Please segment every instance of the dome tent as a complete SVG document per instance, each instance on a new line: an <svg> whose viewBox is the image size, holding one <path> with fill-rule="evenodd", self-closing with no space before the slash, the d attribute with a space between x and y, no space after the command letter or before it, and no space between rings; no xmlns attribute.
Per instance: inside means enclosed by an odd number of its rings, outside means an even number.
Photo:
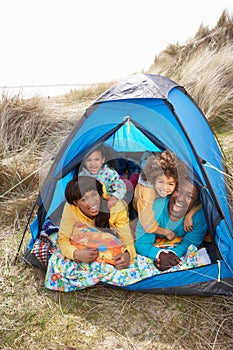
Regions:
<svg viewBox="0 0 233 350"><path fill-rule="evenodd" d="M194 175L195 182L199 185L201 200L216 257L211 264L193 269L161 274L122 288L159 293L207 295L222 294L233 295L233 230L229 199L225 182L224 158L215 136L203 114L183 87L168 78L156 75L138 73L116 84L100 96L86 111L69 135L56 156L37 198L35 205L38 209L36 217L30 226L32 238L27 249L31 249L41 230L43 224L48 218L58 226L65 201L64 192L67 184L73 176L73 172L87 153L100 142L112 147L117 152L124 152L131 157L139 156L145 151L155 151L169 149L187 164Z"/></svg>

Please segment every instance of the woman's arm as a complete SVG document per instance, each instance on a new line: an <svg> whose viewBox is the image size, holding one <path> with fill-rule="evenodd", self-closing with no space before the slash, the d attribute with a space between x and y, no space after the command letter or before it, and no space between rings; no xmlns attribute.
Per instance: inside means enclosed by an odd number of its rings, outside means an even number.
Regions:
<svg viewBox="0 0 233 350"><path fill-rule="evenodd" d="M76 262L81 262L88 263L92 262L98 257L99 253L97 249L76 249L73 254L73 260L78 261Z"/></svg>
<svg viewBox="0 0 233 350"><path fill-rule="evenodd" d="M66 258L74 260L74 252L77 248L73 245L71 244L70 240L73 230L74 225L77 223L78 219L72 209L72 206L66 202L63 212L60 225L58 236L58 244L60 248L62 253Z"/></svg>
<svg viewBox="0 0 233 350"><path fill-rule="evenodd" d="M74 226L79 220L84 222L85 218L84 216L82 221L76 214L75 209L78 210L77 208L67 203L66 204L62 216L58 237L58 243L62 253L66 258L80 262L88 263L94 261L98 257L99 253L97 249L77 249L76 245L71 244L70 238L71 238L73 232Z"/></svg>

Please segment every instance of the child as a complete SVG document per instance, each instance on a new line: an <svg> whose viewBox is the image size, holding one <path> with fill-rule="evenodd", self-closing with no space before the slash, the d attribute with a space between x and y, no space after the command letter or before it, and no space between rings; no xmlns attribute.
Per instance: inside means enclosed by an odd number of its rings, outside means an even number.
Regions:
<svg viewBox="0 0 233 350"><path fill-rule="evenodd" d="M170 152L168 149L163 152L159 152L151 155L148 158L135 190L134 199L134 207L138 214L139 220L144 230L148 233L154 233L165 236L168 240L172 240L175 236L174 232L158 226L158 225L154 218L154 213L152 207L155 199L161 197L165 197L173 193L176 187L178 181L179 173L186 170L184 163L177 159L174 153ZM184 227L184 231L192 231L192 217L199 208L200 207L195 207L185 216Z"/></svg>
<svg viewBox="0 0 233 350"><path fill-rule="evenodd" d="M115 205L118 200L122 200L126 193L126 185L120 177L116 170L108 166L105 162L105 156L104 149L103 145L99 145L92 151L88 154L84 160L84 165L78 175L85 175L94 177L98 180L105 185L106 192L108 199L108 207L109 209Z"/></svg>

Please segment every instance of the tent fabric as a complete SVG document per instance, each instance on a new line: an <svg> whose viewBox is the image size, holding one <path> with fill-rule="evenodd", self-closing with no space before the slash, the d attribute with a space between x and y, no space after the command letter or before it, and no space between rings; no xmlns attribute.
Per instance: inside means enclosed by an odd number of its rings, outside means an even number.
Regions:
<svg viewBox="0 0 233 350"><path fill-rule="evenodd" d="M169 91L174 87L179 85L166 77L149 74L139 74L134 75L130 77L125 81L120 82L108 90L97 99L96 103L112 100L122 99L143 98L160 98L164 99L167 98Z"/></svg>
<svg viewBox="0 0 233 350"><path fill-rule="evenodd" d="M218 263L200 267L193 269L180 271L169 273L169 279L167 274L162 274L154 276L131 285L127 286L127 289L134 291L137 290L143 292L154 292L166 294L174 294L178 293L186 295L191 295L196 294L203 295L209 295L211 289L212 294L216 294L229 295L229 288L232 292L233 284L232 273L226 266L223 261L219 261ZM179 286L177 286L177 279L179 282ZM156 291L154 290L157 285Z"/></svg>
<svg viewBox="0 0 233 350"><path fill-rule="evenodd" d="M184 88L166 77L155 75L138 73L116 84L100 96L86 111L65 141L55 158L52 166L41 189L36 202L38 206L37 216L31 226L32 237L31 246L39 233L44 221L48 218L59 224L65 199L65 187L72 177L75 169L90 150L100 142L112 147L116 152L137 153L141 154L145 151L161 151L168 148L187 164L193 176L193 180L199 185L202 203L211 236L218 256L222 262L224 269L223 278L233 278L233 229L229 198L226 185L224 157L217 140L204 115ZM142 289L159 290L160 283L157 279L152 282L144 280ZM210 275L212 280L217 280L218 272L211 266L206 273ZM176 279L168 286L173 291L177 288L180 282ZM197 284L203 282L195 276L187 284ZM205 293L207 293L209 280L205 280ZM211 286L208 291L211 295ZM134 287L139 288L138 283ZM198 287L192 290L198 291Z"/></svg>

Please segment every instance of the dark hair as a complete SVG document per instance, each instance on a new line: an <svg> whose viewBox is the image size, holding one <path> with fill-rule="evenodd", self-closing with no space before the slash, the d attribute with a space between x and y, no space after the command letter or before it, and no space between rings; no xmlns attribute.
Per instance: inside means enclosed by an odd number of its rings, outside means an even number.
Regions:
<svg viewBox="0 0 233 350"><path fill-rule="evenodd" d="M99 193L100 197L100 210L98 214L95 218L95 223L96 227L101 228L105 231L109 231L110 226L109 223L110 213L107 205L107 201L102 197L103 191L102 185L96 178L89 176L76 176L67 184L65 192L65 197L68 203L75 206L74 202L82 198L87 192L95 190Z"/></svg>
<svg viewBox="0 0 233 350"><path fill-rule="evenodd" d="M97 151L101 153L102 157L105 157L105 149L103 144L101 143L99 144L98 144L94 147L86 154L85 159L94 152Z"/></svg>
<svg viewBox="0 0 233 350"><path fill-rule="evenodd" d="M114 151L112 147L102 144L104 143L99 143L89 150L85 155L82 161L79 163L74 171L75 175L78 175L79 171L86 167L85 165L85 161L89 155L90 156L93 152L100 152L101 156L106 159L105 160L104 164L108 165L111 168L117 171L118 171L118 159L117 161L118 156L116 152L117 151Z"/></svg>

